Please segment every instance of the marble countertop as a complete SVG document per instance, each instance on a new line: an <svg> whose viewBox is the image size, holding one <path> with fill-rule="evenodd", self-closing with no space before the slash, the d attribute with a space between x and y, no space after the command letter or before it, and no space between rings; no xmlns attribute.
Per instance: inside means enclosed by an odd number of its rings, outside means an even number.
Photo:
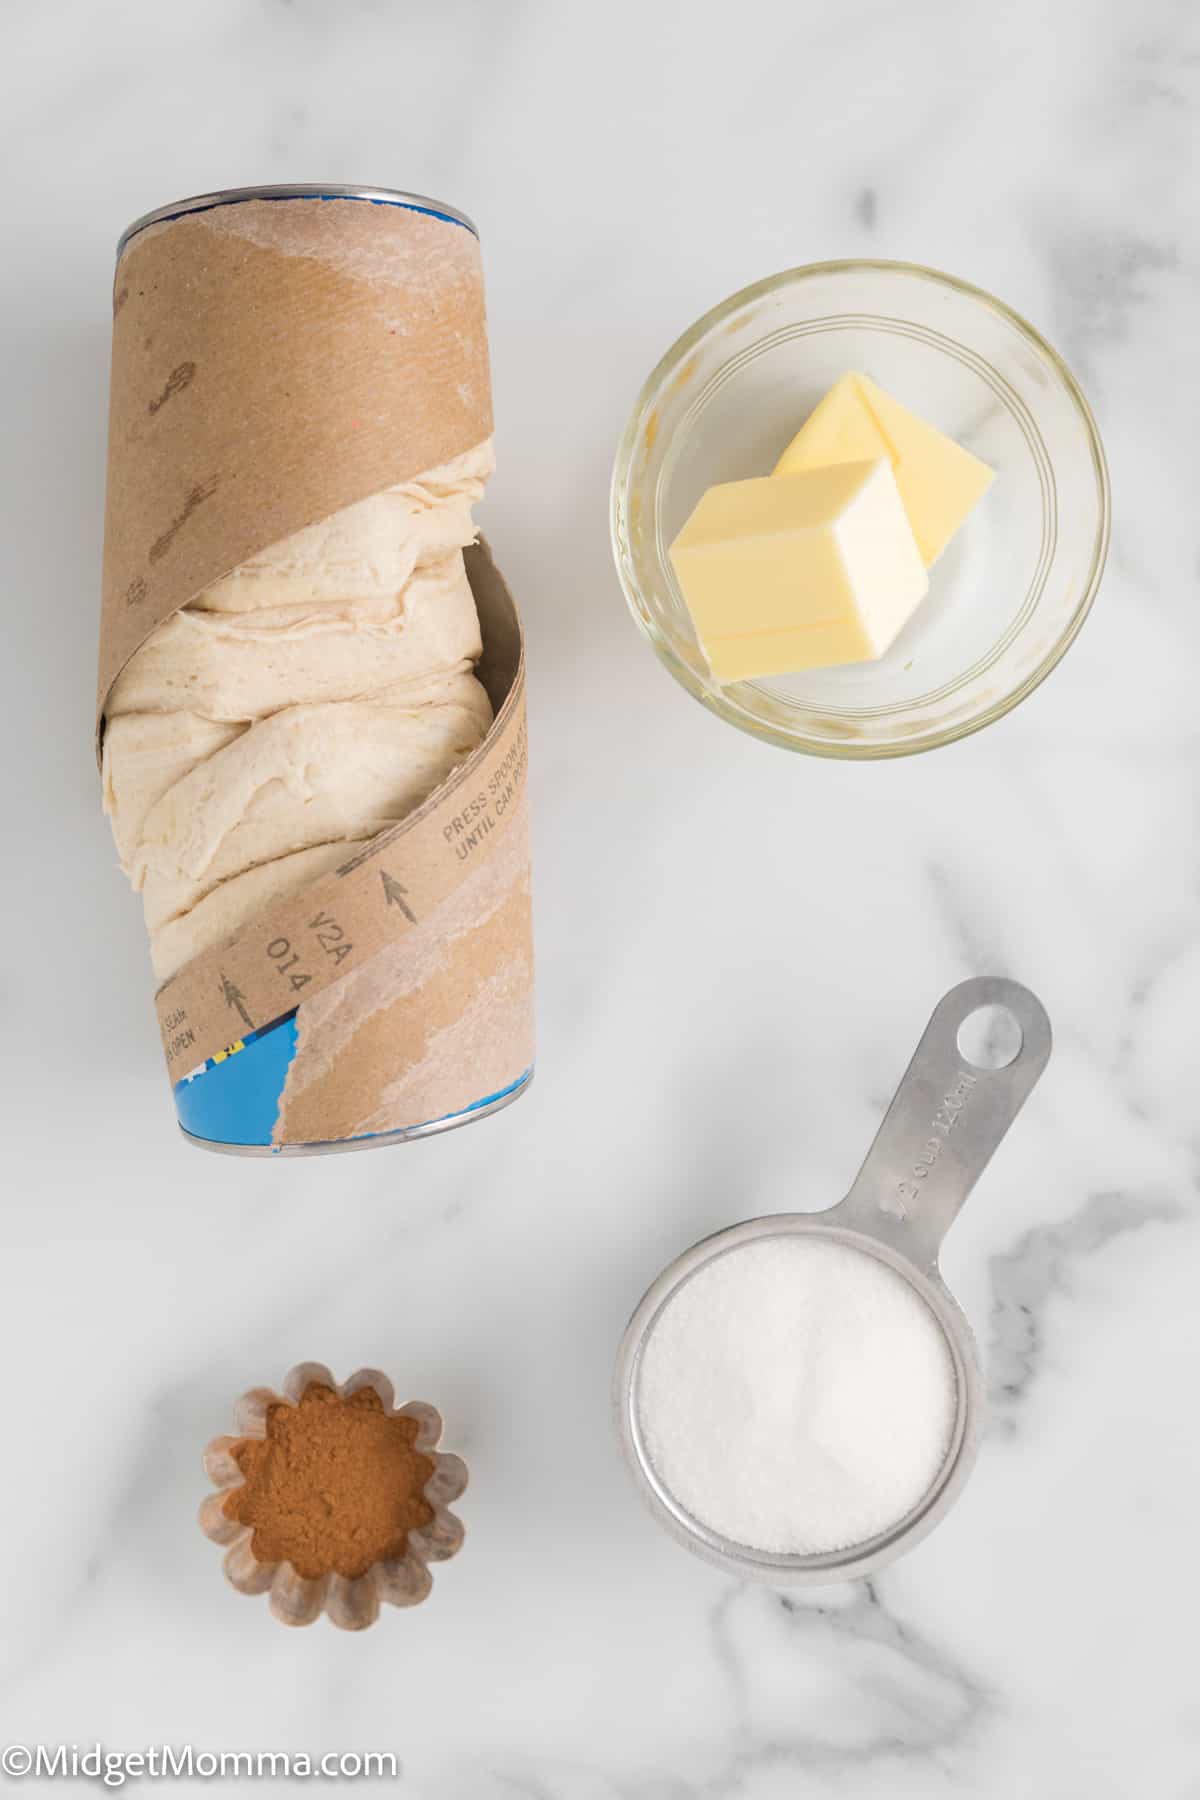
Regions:
<svg viewBox="0 0 1200 1800"><path fill-rule="evenodd" d="M1196 698L1197 109L1200 20L1181 0L911 0L574 5L214 0L202 9L64 1L11 22L0 136L22 179L6 193L3 490L9 503L4 744L12 864L0 898L7 1119L2 1226L7 1561L0 1633L0 1738L21 1743L395 1752L421 1800L1013 1800L1190 1800L1200 1792L1191 1547L1200 1485L1196 1024L1200 1011L1200 734ZM140 913L115 865L90 751L113 241L129 218L171 197L221 185L313 177L408 186L460 203L480 222L488 281L500 465L482 517L524 608L529 640L541 1062L530 1096L481 1126L395 1151L281 1164L207 1157L180 1140L161 1071ZM683 326L722 295L786 264L855 253L923 260L997 291L1050 335L1080 375L1106 436L1116 508L1112 558L1093 616L1058 672L1008 719L957 747L891 765L823 765L766 748L706 715L660 669L629 621L608 556L606 490L615 441L645 372ZM983 1343L994 1412L977 1471L959 1507L910 1557L867 1583L799 1593L744 1586L687 1556L656 1529L623 1474L607 1419L611 1358L628 1311L663 1262L702 1233L767 1209L826 1204L844 1191L936 998L957 979L1010 972L1040 992L1057 1028L1052 1066L950 1237L943 1264ZM291 1634L228 1589L195 1520L204 1441L229 1426L232 1397L306 1359L383 1366L408 1393L436 1401L472 1471L464 1555L437 1574L434 1603L353 1638L326 1625Z"/></svg>

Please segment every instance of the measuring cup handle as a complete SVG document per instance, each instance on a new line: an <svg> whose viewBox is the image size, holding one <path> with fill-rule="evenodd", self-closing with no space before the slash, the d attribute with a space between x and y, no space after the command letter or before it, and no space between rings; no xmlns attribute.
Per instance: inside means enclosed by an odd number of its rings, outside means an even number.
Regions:
<svg viewBox="0 0 1200 1800"><path fill-rule="evenodd" d="M937 1005L851 1190L837 1210L847 1224L892 1243L918 1264L934 1265L944 1235L1044 1069L1051 1050L1051 1028L1045 1009L1031 992L1015 982L996 977L970 979L949 991ZM991 1069L968 1061L959 1046L960 1026L981 1007L1002 1006L1015 1019L1021 1035L1020 1048L1005 1067Z"/></svg>

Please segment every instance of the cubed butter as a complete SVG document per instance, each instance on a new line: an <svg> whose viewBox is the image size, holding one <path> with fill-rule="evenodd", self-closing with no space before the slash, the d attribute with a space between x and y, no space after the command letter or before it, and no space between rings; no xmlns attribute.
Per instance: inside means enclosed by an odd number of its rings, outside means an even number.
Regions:
<svg viewBox="0 0 1200 1800"><path fill-rule="evenodd" d="M671 560L702 647L716 679L726 682L877 658L887 650L928 589L928 580L888 459L875 459L709 487L671 546Z"/></svg>
<svg viewBox="0 0 1200 1800"><path fill-rule="evenodd" d="M927 568L936 560L994 478L994 472L970 452L907 409L864 374L852 372L841 377L825 395L777 462L775 476L792 476L804 470L886 456L890 462L918 546Z"/></svg>

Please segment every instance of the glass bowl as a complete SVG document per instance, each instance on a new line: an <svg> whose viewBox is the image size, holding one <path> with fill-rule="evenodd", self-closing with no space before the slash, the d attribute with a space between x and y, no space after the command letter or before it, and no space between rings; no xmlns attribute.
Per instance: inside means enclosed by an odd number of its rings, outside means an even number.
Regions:
<svg viewBox="0 0 1200 1800"><path fill-rule="evenodd" d="M701 318L665 355L644 386L617 452L611 502L614 555L629 606L663 663L686 689L723 719L772 743L816 755L869 758L911 754L955 740L1001 717L1034 689L1057 664L1087 616L1103 571L1111 522L1108 475L1098 429L1078 384L1054 349L1013 310L971 285L914 264L854 261L814 264L780 273L737 293ZM995 482L931 570L929 594L888 653L878 661L721 686L709 671L668 558L668 547L708 485L767 473L823 393L849 369L865 372L906 405L974 452L996 471Z"/></svg>

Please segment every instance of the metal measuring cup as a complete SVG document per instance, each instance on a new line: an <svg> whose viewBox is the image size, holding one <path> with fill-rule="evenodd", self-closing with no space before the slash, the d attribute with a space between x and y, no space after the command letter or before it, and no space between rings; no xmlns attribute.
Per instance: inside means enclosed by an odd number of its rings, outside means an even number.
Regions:
<svg viewBox="0 0 1200 1800"><path fill-rule="evenodd" d="M846 1198L824 1212L767 1215L727 1228L690 1247L663 1271L643 1296L622 1337L614 1378L613 1403L620 1444L636 1484L653 1514L678 1541L705 1559L739 1575L779 1585L810 1585L862 1577L910 1549L940 1521L959 1494L975 1461L986 1404L978 1351L970 1326L939 1273L938 1254L947 1230L1044 1069L1052 1047L1050 1021L1036 996L1012 980L984 976L963 983L948 992L937 1005L865 1160ZM685 1511L660 1479L644 1444L638 1416L638 1380L642 1353L664 1308L684 1284L715 1259L754 1240L797 1235L834 1240L887 1264L922 1298L944 1334L954 1372L957 1400L954 1428L942 1466L924 1497L890 1528L868 1540L816 1555L764 1551L726 1539ZM998 1055L999 1032L968 1057L960 1044L964 1026L982 1021L987 1011L1011 1034Z"/></svg>

